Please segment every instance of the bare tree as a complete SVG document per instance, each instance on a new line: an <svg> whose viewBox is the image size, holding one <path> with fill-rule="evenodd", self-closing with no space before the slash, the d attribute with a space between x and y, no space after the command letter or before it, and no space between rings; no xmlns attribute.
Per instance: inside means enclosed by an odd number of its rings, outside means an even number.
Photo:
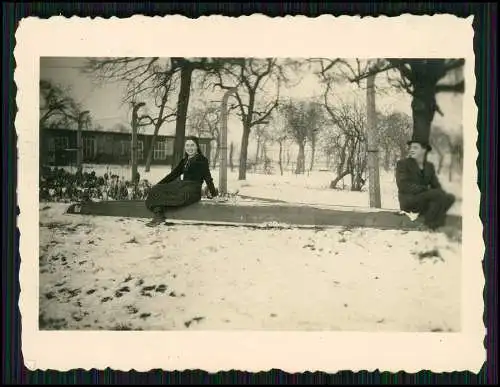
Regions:
<svg viewBox="0 0 500 387"><path fill-rule="evenodd" d="M407 140L411 137L412 129L412 118L404 113L396 112L392 112L388 114L383 114L379 113L378 124L377 128L379 135L379 145L382 149L384 155L383 164L385 170L388 171L396 160L405 157L407 152Z"/></svg>
<svg viewBox="0 0 500 387"><path fill-rule="evenodd" d="M390 83L412 95L413 137L426 141L430 141L431 126L435 113L443 115L436 101L436 95L440 93L463 93L465 86L462 71L465 63L465 59L418 59L396 58L379 59L372 67L354 67L346 62L342 64L350 73L350 81L358 83L367 78L369 74L386 73Z"/></svg>
<svg viewBox="0 0 500 387"><path fill-rule="evenodd" d="M176 107L176 129L173 160L174 166L183 157L187 115L191 91L192 77L196 71L212 71L220 69L229 63L239 63L243 59L219 58L169 58L165 60L159 57L141 58L134 57L132 58L127 57L123 58L109 58L89 59L84 71L97 74L100 79L125 82L126 90L125 100L133 99L141 93L150 93L161 86L167 90L166 83L176 75L179 84Z"/></svg>
<svg viewBox="0 0 500 387"><path fill-rule="evenodd" d="M314 121L315 125L308 131L308 140L310 144L311 148L311 155L309 168L309 172L313 171L315 161L317 140L320 132L321 131L325 121L323 114L324 110L320 104L316 102L312 102L312 108L315 113L314 117Z"/></svg>
<svg viewBox="0 0 500 387"><path fill-rule="evenodd" d="M220 71L212 73L216 78L214 85L226 90L231 88L237 85L238 89L235 95L236 103L231 106L230 110L236 110L238 115L242 119L243 129L240 151L239 171L238 180L246 180L249 137L253 127L266 123L269 117L278 104L280 83L286 79L282 66L278 65L277 59L269 58L264 59L256 58L250 58L241 63L225 67ZM276 89L275 97L267 100L265 99L266 91L265 87L268 82L274 82Z"/></svg>
<svg viewBox="0 0 500 387"><path fill-rule="evenodd" d="M328 100L328 92L325 92L325 98L324 105L330 117L332 125L325 133L323 139L330 142L330 145L326 147L328 153L335 155L336 176L330 184L330 188L336 188L338 183L345 177L351 175L351 191L360 191L364 186L367 163L365 127L366 129L366 110L355 104L341 103L337 106L332 106Z"/></svg>
<svg viewBox="0 0 500 387"><path fill-rule="evenodd" d="M115 82L124 86L124 94L121 102L128 105L140 100L146 108L152 99L157 110L156 114L146 114L138 118L138 126L154 125L154 132L152 140L147 150L145 171L149 172L155 143L161 127L169 118L176 117L176 111L168 104L175 89L177 69L172 68L171 63L162 61L159 57L146 58L138 57L123 57L118 58L88 58L82 72L93 75L98 82Z"/></svg>
<svg viewBox="0 0 500 387"><path fill-rule="evenodd" d="M40 82L40 103L39 107L40 111L39 122L40 128L57 125L63 122L67 124L69 120L76 122L75 120L82 108L69 94L69 90L66 90L62 87L48 80L41 79Z"/></svg>
<svg viewBox="0 0 500 387"><path fill-rule="evenodd" d="M459 172L461 174L463 170L463 135L461 129L460 132L456 134L450 136L451 152L449 174L449 181L451 182L453 178L453 171Z"/></svg>
<svg viewBox="0 0 500 387"><path fill-rule="evenodd" d="M255 158L255 162L254 164L256 167L263 162L266 158L266 145L271 139L270 129L268 120L259 125L255 126L253 133L257 143Z"/></svg>
<svg viewBox="0 0 500 387"><path fill-rule="evenodd" d="M234 144L231 140L229 154L229 165L230 167L232 173L234 169L233 155L234 157Z"/></svg>
<svg viewBox="0 0 500 387"><path fill-rule="evenodd" d="M145 172L149 172L152 160L155 143L161 127L166 122L170 122L170 119L176 118L176 112L167 105L171 94L171 90L175 88L172 85L172 78L166 77L159 87L153 91L156 109L158 107L158 112L156 117L151 117L151 115L147 115L141 116L142 120L148 120L150 124L154 126L154 132L147 152L145 168ZM169 109L170 113L165 112Z"/></svg>
<svg viewBox="0 0 500 387"><path fill-rule="evenodd" d="M322 148L329 160L333 158L336 177L330 182L330 188L335 189L340 181L347 176L351 175L351 190L360 191L365 183L365 173L367 165L367 145L365 132L366 128L366 111L355 104L349 104L342 102L335 104L330 101L336 83L343 83L346 79L345 68L353 69L346 60L339 59L312 58L309 63L316 64L316 74L325 86L322 103L330 119L330 125L326 125L322 138ZM356 60L356 69L360 72L367 67L367 62Z"/></svg>
<svg viewBox="0 0 500 387"><path fill-rule="evenodd" d="M452 146L450 137L440 126L434 125L432 128L432 133L430 139L430 143L438 157L437 173L440 174L442 171L444 160L447 154L450 155Z"/></svg>
<svg viewBox="0 0 500 387"><path fill-rule="evenodd" d="M308 140L315 137L322 124L322 108L316 103L308 101L286 101L280 108L286 120L286 129L289 136L295 140L299 148L295 173L300 174L305 172L305 147Z"/></svg>
<svg viewBox="0 0 500 387"><path fill-rule="evenodd" d="M286 121L285 121L280 107L273 112L271 119L271 122L269 126L268 133L269 139L271 143L277 143L279 146L278 162L280 170L280 174L283 175L284 171L285 153L285 146L288 139L289 135L286 129Z"/></svg>
<svg viewBox="0 0 500 387"><path fill-rule="evenodd" d="M463 156L463 143L462 134L456 134L452 132L446 131L440 126L435 125L433 127L430 141L434 151L437 155L438 159L437 174L441 173L444 166L444 161L447 155L449 160L448 169L448 173L449 181L452 181L453 176L453 172L455 169L461 171Z"/></svg>
<svg viewBox="0 0 500 387"><path fill-rule="evenodd" d="M220 130L219 126L221 121L221 114L220 107L210 104L196 108L189 114L188 123L188 127L190 132L200 137L200 136L208 134L216 143L215 155L213 157L213 168L215 168L220 154Z"/></svg>

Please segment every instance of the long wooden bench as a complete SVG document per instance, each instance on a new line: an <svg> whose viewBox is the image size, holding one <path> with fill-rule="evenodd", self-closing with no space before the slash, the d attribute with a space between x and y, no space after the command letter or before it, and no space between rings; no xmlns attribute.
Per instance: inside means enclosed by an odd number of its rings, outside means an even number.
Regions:
<svg viewBox="0 0 500 387"><path fill-rule="evenodd" d="M377 210L357 208L331 208L323 206L303 205L295 205L287 203L254 203L236 204L230 201L226 202L203 201L187 207L173 208L167 213L168 220L175 221L188 221L206 223L255 224L275 223L302 226L334 226L357 227L368 227L384 229L415 229L417 225L406 216L397 211L387 210ZM104 201L73 204L66 210L68 214L141 218L151 218L152 215L145 206L144 201ZM450 215L447 219L447 226L460 229L462 225L461 217Z"/></svg>

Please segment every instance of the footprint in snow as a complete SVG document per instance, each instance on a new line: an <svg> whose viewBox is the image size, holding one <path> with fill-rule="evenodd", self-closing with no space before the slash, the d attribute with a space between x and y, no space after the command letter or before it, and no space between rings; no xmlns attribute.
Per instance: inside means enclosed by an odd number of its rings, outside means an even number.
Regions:
<svg viewBox="0 0 500 387"><path fill-rule="evenodd" d="M125 279L123 282L125 283L130 281L134 278L129 274Z"/></svg>
<svg viewBox="0 0 500 387"><path fill-rule="evenodd" d="M144 286L142 289L142 291L151 291L155 289L157 287L154 285L150 285L152 286Z"/></svg>
<svg viewBox="0 0 500 387"><path fill-rule="evenodd" d="M188 329L192 323L195 322L199 322L203 320L205 318L203 317L196 317L189 320L184 323L184 324Z"/></svg>
<svg viewBox="0 0 500 387"><path fill-rule="evenodd" d="M45 293L45 297L50 300L51 299L55 298L55 295L51 292L47 292L49 293Z"/></svg>
<svg viewBox="0 0 500 387"><path fill-rule="evenodd" d="M155 290L157 291L155 292L159 292L164 293L166 291L167 287L166 285L162 284L161 284L157 286Z"/></svg>
<svg viewBox="0 0 500 387"><path fill-rule="evenodd" d="M134 314L138 313L139 310L135 307L131 305L130 305L126 307L129 314Z"/></svg>

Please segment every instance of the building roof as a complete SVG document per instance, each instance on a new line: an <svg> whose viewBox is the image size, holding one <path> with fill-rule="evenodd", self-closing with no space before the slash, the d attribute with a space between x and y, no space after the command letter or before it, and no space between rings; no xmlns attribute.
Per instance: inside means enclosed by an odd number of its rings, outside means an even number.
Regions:
<svg viewBox="0 0 500 387"><path fill-rule="evenodd" d="M105 134L106 133L116 133L131 134L132 129L131 129L130 125L120 124L116 124L110 127L103 128L83 129L82 132L97 132ZM144 126L139 128L138 133L140 135L154 135L154 127L150 126ZM169 128L162 127L157 135L161 136L166 136L175 137L175 125L173 130L165 130ZM72 127L50 127L46 129L53 130L66 130L74 132L78 129ZM208 134L202 134L200 138L206 139L210 139L213 137Z"/></svg>

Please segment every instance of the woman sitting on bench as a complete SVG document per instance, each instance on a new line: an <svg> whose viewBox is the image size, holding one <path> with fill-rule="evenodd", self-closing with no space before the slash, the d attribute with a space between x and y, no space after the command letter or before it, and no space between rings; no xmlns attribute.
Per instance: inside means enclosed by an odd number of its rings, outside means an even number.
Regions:
<svg viewBox="0 0 500 387"><path fill-rule="evenodd" d="M170 207L178 207L191 205L200 201L202 194L202 184L205 181L212 198L218 196L218 190L215 188L212 177L210 172L208 159L202 154L197 137L190 136L186 138L185 147L185 154L183 158L175 168L165 177L152 187L145 202L146 206L154 215L153 219L146 225L150 227L154 227L164 222L166 218L165 211Z"/></svg>

